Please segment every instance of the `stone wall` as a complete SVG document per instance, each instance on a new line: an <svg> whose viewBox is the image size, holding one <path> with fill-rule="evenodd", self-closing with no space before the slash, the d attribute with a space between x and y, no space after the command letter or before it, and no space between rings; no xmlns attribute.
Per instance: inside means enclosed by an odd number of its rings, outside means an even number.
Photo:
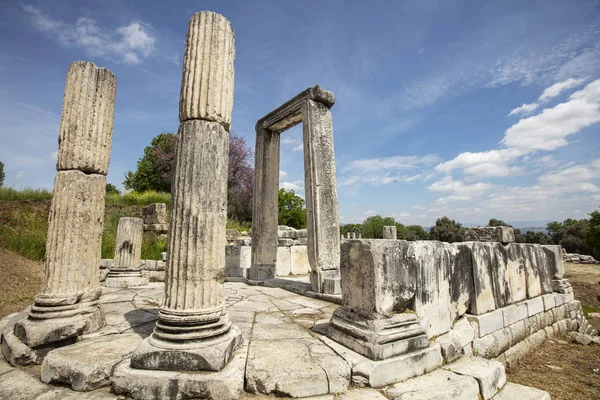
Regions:
<svg viewBox="0 0 600 400"><path fill-rule="evenodd" d="M543 341L558 334L576 330L589 334L591 329L587 324L579 302L574 300L572 287L564 277L564 268L560 246L489 242L444 243L437 241L384 240L348 240L341 243L342 266L351 258L351 270L356 270L357 277L364 277L373 270L382 271L387 276L378 287L366 288L359 282L352 282L351 275L342 280L343 304L350 304L353 297L362 298L360 290L375 290L382 299L381 303L394 313L415 312L429 339L433 339L441 345L444 358L449 362L462 354L474 354L488 358L496 358L510 363Z"/></svg>
<svg viewBox="0 0 600 400"><path fill-rule="evenodd" d="M310 267L308 259L307 240L307 229L296 229L281 225L278 229L276 276L281 277L292 275L310 274ZM251 265L251 238L243 236L238 238L235 244L230 244L225 247L226 262L225 277L247 277L247 272Z"/></svg>

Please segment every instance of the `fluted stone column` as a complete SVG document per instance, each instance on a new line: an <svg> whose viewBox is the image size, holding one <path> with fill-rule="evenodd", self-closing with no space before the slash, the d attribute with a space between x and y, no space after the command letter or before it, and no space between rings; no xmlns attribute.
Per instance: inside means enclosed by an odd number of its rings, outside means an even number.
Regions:
<svg viewBox="0 0 600 400"><path fill-rule="evenodd" d="M178 135L175 173L172 185L171 213L169 229L169 246L165 284L165 297L154 332L135 351L131 360L131 367L140 369L220 371L230 361L233 351L241 344L242 338L239 329L231 324L224 307L224 283L227 207L228 133L233 102L233 61L235 56L234 33L228 20L215 12L199 12L191 18L188 29L180 103L180 125Z"/></svg>
<svg viewBox="0 0 600 400"><path fill-rule="evenodd" d="M140 218L125 217L120 218L117 229L117 234L115 248L114 264L111 268L105 282L106 287L127 287L140 286L148 284L148 278L142 277L141 262L141 254L143 231L143 220Z"/></svg>
<svg viewBox="0 0 600 400"><path fill-rule="evenodd" d="M68 70L60 129L57 169L49 218L49 225L42 287L35 299L28 318L15 325L14 334L29 347L33 348L54 343L96 330L104 325L104 317L98 306L98 299L101 293L98 271L100 261L104 214L104 199L112 137L117 78L108 70L87 62L73 62Z"/></svg>

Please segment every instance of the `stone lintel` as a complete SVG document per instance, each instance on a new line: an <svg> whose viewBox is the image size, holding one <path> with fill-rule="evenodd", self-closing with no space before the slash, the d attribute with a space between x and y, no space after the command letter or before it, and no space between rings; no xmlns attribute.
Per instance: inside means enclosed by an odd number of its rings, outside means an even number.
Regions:
<svg viewBox="0 0 600 400"><path fill-rule="evenodd" d="M312 100L321 103L330 108L335 104L335 97L333 93L323 89L318 85L305 90L276 109L267 114L256 123L256 131L258 132L262 129L267 129L276 133L280 133L302 122L302 108L306 100Z"/></svg>

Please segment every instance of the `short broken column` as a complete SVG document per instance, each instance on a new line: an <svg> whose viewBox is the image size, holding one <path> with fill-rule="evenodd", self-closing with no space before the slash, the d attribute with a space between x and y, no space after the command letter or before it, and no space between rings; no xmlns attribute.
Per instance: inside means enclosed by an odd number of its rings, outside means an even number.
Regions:
<svg viewBox="0 0 600 400"><path fill-rule="evenodd" d="M119 220L117 231L115 250L114 265L111 267L105 282L106 287L129 287L140 286L148 284L148 278L142 277L141 260L141 254L143 231L143 220L140 218L124 217Z"/></svg>
<svg viewBox="0 0 600 400"><path fill-rule="evenodd" d="M75 62L70 65L67 76L60 129L57 169L50 212L42 288L35 298L28 318L15 324L14 335L30 348L59 346L67 340L97 330L104 325L104 317L97 303L101 293L98 271L100 260L105 207L104 203L106 182L112 138L117 79L109 70L97 67L91 62ZM5 332L6 344L9 352L11 338Z"/></svg>
<svg viewBox="0 0 600 400"><path fill-rule="evenodd" d="M365 377L369 384L378 386L395 382L425 373L438 367L442 362L441 350L437 344L431 345L419 317L413 312L409 312L408 307L412 305L417 291L417 264L410 258L410 243L405 241L364 239L343 242L341 246L341 266L342 306L334 311L330 323L328 337L366 358L364 362L371 366L364 369L371 375Z"/></svg>
<svg viewBox="0 0 600 400"><path fill-rule="evenodd" d="M227 206L228 134L233 103L233 63L235 55L234 33L230 23L224 16L211 12L199 12L192 16L188 29L180 102L180 125L178 135L175 171L173 180L168 240L169 246L165 284L165 296L154 332L133 353L130 367L140 369L182 371L220 371L226 366L242 341L241 332L228 318L224 302L224 284Z"/></svg>
<svg viewBox="0 0 600 400"><path fill-rule="evenodd" d="M397 227L395 226L384 226L383 229L383 239L397 239Z"/></svg>

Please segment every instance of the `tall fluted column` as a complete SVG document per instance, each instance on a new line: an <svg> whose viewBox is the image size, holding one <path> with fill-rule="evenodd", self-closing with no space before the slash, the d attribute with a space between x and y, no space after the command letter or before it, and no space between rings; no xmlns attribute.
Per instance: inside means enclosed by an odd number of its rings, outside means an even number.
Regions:
<svg viewBox="0 0 600 400"><path fill-rule="evenodd" d="M231 324L224 308L224 281L227 210L227 178L229 146L227 129L229 129L233 102L233 61L235 56L234 33L228 20L219 14L208 12L200 12L191 17L188 29L180 101L180 125L178 135L175 174L172 184L171 215L169 229L169 246L165 284L165 297L153 334L136 349L131 360L131 367L140 369L220 371L230 360L233 352L242 342L240 330Z"/></svg>
<svg viewBox="0 0 600 400"><path fill-rule="evenodd" d="M141 254L143 231L143 220L140 218L124 217L119 220L116 237L114 263L111 267L105 283L106 287L127 287L140 286L148 284L148 278L142 277L141 264Z"/></svg>
<svg viewBox="0 0 600 400"><path fill-rule="evenodd" d="M54 343L96 330L104 325L104 317L98 306L98 299L101 293L98 276L104 216L104 200L112 137L117 79L109 70L97 67L89 62L73 62L68 70L60 129L57 168L50 214L44 266L44 279L42 287L35 299L28 318L15 325L14 334L30 348Z"/></svg>

